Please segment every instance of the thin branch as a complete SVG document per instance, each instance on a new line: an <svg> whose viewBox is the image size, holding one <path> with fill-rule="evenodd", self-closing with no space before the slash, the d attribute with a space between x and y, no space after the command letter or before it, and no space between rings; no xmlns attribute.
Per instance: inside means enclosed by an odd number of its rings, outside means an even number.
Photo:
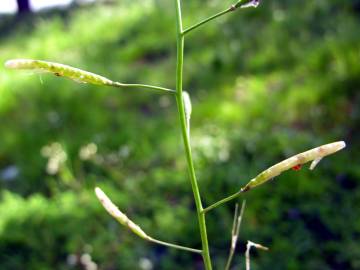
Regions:
<svg viewBox="0 0 360 270"><path fill-rule="evenodd" d="M206 207L203 211L203 213L206 213L211 210L227 202L237 198L238 197L242 194L242 192L241 190L225 198L220 200L217 202L213 204L208 207Z"/></svg>
<svg viewBox="0 0 360 270"><path fill-rule="evenodd" d="M202 250L196 249L191 248L183 246L170 243L162 241L156 239L150 238L149 241L157 244L169 247L186 251L195 253L202 254Z"/></svg>
<svg viewBox="0 0 360 270"><path fill-rule="evenodd" d="M246 201L243 201L240 213L238 211L238 204L236 204L235 212L234 216L234 220L232 230L232 234L231 245L229 255L225 268L225 270L229 270L230 268L233 257L236 247L241 225L242 219L243 216L246 203Z"/></svg>
<svg viewBox="0 0 360 270"><path fill-rule="evenodd" d="M234 10L232 7L232 6L227 9L207 18L196 24L184 30L182 33L184 35L188 34L191 31L199 27L208 22L217 18Z"/></svg>
<svg viewBox="0 0 360 270"><path fill-rule="evenodd" d="M267 251L269 250L268 248L259 244L249 241L247 243L247 248L245 253L246 261L246 270L250 270L250 251L251 247L255 247L255 248Z"/></svg>
<svg viewBox="0 0 360 270"><path fill-rule="evenodd" d="M231 6L224 10L207 18L192 26L186 29L182 32L182 35L186 35L187 34L193 30L217 18L221 16L234 11L238 9L238 8L257 7L259 0L253 0L243 5L241 4L242 0L238 0L237 2L231 5Z"/></svg>
<svg viewBox="0 0 360 270"><path fill-rule="evenodd" d="M171 89L157 86L150 85L144 84L126 84L117 82L113 82L110 86L116 87L119 88L144 88L159 91L168 92L174 94L176 93L176 90Z"/></svg>

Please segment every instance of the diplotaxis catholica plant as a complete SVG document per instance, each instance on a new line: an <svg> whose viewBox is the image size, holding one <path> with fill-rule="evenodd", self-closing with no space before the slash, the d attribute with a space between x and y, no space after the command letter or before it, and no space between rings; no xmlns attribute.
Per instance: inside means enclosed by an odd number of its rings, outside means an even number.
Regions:
<svg viewBox="0 0 360 270"><path fill-rule="evenodd" d="M126 84L114 81L102 76L86 71L66 65L57 63L40 60L26 59L16 59L10 60L5 63L6 67L12 69L23 69L51 73L57 76L71 79L77 82L106 86L125 88L133 87L149 89L165 93L172 94L176 99L181 130L189 173L191 185L196 206L196 211L202 245L202 249L195 249L158 240L151 237L147 234L135 223L116 207L100 188L95 188L96 195L101 203L108 213L112 216L121 224L143 239L158 244L190 252L201 254L205 269L212 270L212 264L208 240L205 215L211 210L231 200L238 198L241 194L269 181L283 172L292 168L298 170L303 164L311 161L310 169L314 169L321 159L342 149L345 147L345 142L341 141L323 145L299 154L295 155L276 164L263 171L232 195L226 197L207 207L203 206L195 172L190 143L190 120L192 108L191 103L190 96L188 92L183 91L183 69L184 47L185 36L194 30L215 19L221 16L235 11L240 8L257 7L261 1L257 0L245 1L240 0L224 10L199 22L188 28L184 29L182 25L181 4L181 0L174 0L176 15L177 47L176 86L175 90L162 87L144 84ZM244 202L240 212L236 206L232 234L232 241L230 249L230 253L224 270L229 270L236 246L245 205ZM248 241L247 247L245 255L246 259L246 269L250 270L250 251L251 247L267 250L265 246Z"/></svg>

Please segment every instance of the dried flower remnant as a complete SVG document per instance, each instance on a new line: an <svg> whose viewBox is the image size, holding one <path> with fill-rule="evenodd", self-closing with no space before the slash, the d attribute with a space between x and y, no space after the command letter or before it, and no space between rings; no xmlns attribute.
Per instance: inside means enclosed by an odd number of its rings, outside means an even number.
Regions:
<svg viewBox="0 0 360 270"><path fill-rule="evenodd" d="M253 0L245 4L243 4L239 7L241 8L255 7L253 8L255 8L259 6L260 2L260 0Z"/></svg>
<svg viewBox="0 0 360 270"><path fill-rule="evenodd" d="M236 204L234 216L232 231L231 235L232 235L231 241L231 245L229 254L227 262L225 268L225 270L229 270L231 265L232 260L234 255L238 239L240 231L240 228L245 207L246 203L246 201L243 201L242 206L240 212L238 209L238 204Z"/></svg>
<svg viewBox="0 0 360 270"><path fill-rule="evenodd" d="M245 186L240 191L245 192L253 188L266 182L279 175L283 172L290 169L299 170L302 164L312 161L310 168L312 170L319 163L322 158L326 156L334 153L342 149L346 146L345 142L341 141L320 146L307 151L293 156L279 163L278 163L264 171L254 178Z"/></svg>
<svg viewBox="0 0 360 270"><path fill-rule="evenodd" d="M313 160L310 166L310 170L313 170L322 159L322 157L320 157L318 158Z"/></svg>
<svg viewBox="0 0 360 270"><path fill-rule="evenodd" d="M250 251L252 247L266 251L270 250L266 247L256 243L249 241L248 240L246 247L247 247L246 250L245 254L246 260L246 270L250 270Z"/></svg>

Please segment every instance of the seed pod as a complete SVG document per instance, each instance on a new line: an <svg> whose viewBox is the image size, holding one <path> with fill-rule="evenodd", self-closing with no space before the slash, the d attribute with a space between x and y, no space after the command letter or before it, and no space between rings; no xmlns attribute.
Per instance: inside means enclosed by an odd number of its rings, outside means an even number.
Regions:
<svg viewBox="0 0 360 270"><path fill-rule="evenodd" d="M317 165L322 158L326 156L334 153L342 149L346 146L345 142L341 141L324 145L293 156L281 162L276 164L264 171L254 178L245 186L240 191L245 192L257 186L262 184L279 175L284 171L285 171L311 161L313 161L310 167L311 170Z"/></svg>
<svg viewBox="0 0 360 270"><path fill-rule="evenodd" d="M151 240L151 238L136 224L132 221L116 207L103 191L98 187L96 187L95 190L96 195L99 200L108 213L112 216L121 224L129 228L129 229L140 237L147 240Z"/></svg>
<svg viewBox="0 0 360 270"><path fill-rule="evenodd" d="M15 59L9 60L5 63L5 68L16 69L20 69L31 70L39 72L45 72L52 73L57 76L67 77L77 82L82 83L88 83L98 85L113 85L114 82L102 76L86 71L66 65L57 63L39 60L25 59Z"/></svg>

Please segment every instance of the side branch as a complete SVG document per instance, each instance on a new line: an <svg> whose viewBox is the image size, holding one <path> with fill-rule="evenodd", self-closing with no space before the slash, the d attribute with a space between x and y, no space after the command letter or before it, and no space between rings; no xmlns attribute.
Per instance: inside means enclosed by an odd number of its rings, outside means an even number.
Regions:
<svg viewBox="0 0 360 270"><path fill-rule="evenodd" d="M173 248L186 251L195 253L202 254L202 250L196 249L191 248L178 245L162 241L156 239L150 238L149 241L157 244Z"/></svg>
<svg viewBox="0 0 360 270"><path fill-rule="evenodd" d="M117 82L113 82L113 84L111 84L111 86L121 88L142 88L149 89L153 90L166 92L174 94L176 93L176 91L172 89L156 86L144 84L126 84Z"/></svg>
<svg viewBox="0 0 360 270"><path fill-rule="evenodd" d="M241 190L237 192L223 199L222 199L215 203L209 206L204 209L203 208L203 213L206 213L211 210L225 203L227 203L227 202L232 200L235 199L241 195L242 191Z"/></svg>
<svg viewBox="0 0 360 270"><path fill-rule="evenodd" d="M241 4L242 0L239 0L228 8L216 14L209 17L190 27L186 29L182 32L182 35L186 35L187 34L193 30L217 18L221 16L234 11L238 9L239 8L253 7L257 7L259 3L259 0L253 0L245 4Z"/></svg>
<svg viewBox="0 0 360 270"><path fill-rule="evenodd" d="M214 15L207 18L196 24L184 30L182 33L184 35L188 34L191 31L207 23L208 22L213 20L219 17L232 11L234 11L234 7L233 9L231 5L231 7Z"/></svg>

